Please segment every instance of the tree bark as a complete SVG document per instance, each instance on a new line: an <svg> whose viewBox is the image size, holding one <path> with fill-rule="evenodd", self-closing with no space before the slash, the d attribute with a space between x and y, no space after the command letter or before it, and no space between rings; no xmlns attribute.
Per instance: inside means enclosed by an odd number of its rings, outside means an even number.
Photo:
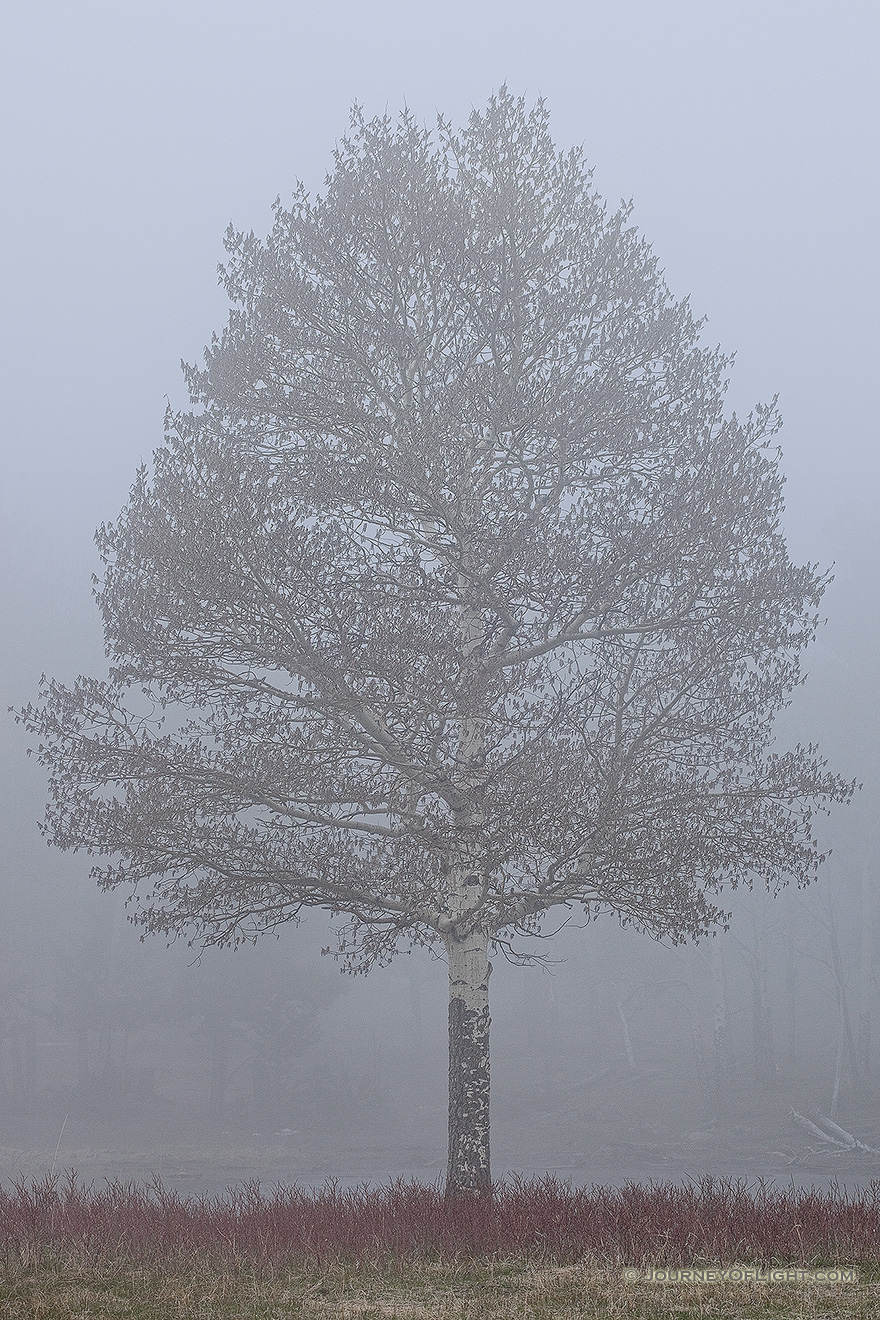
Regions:
<svg viewBox="0 0 880 1320"><path fill-rule="evenodd" d="M488 879L483 851L483 802L487 780L486 753L487 675L480 658L485 636L483 617L472 601L473 587L468 575L469 555L464 549L457 585L465 605L461 614L462 682L457 698L459 726L456 756L458 784L469 805L455 815L449 860L447 901L451 920L445 936L449 970L449 1093L447 1197L491 1193L490 1154L489 981L488 936L477 918Z"/></svg>
<svg viewBox="0 0 880 1320"><path fill-rule="evenodd" d="M224 1017L211 1024L210 1036L211 1052L211 1068L209 1098L209 1110L214 1117L221 1117L223 1113L225 1093L228 1079L229 1037L230 1024Z"/></svg>
<svg viewBox="0 0 880 1320"><path fill-rule="evenodd" d="M77 1074L79 1090L84 1091L88 1089L90 1081L89 1070L89 1044L88 1029L84 1027L79 1027L76 1034L77 1038Z"/></svg>
<svg viewBox="0 0 880 1320"><path fill-rule="evenodd" d="M788 1004L788 1062L790 1067L796 1063L799 1057L798 1044L798 1008L799 1004L798 979L800 964L795 942L796 930L796 915L792 895L789 891L785 896L787 913L786 956L786 984Z"/></svg>
<svg viewBox="0 0 880 1320"><path fill-rule="evenodd" d="M837 921L833 905L829 901L828 912L828 929L833 973L841 1026L851 1080L856 1090L860 1089L859 1062L849 1006L849 1000L839 941Z"/></svg>
<svg viewBox="0 0 880 1320"><path fill-rule="evenodd" d="M423 1058L423 1040L420 985L417 971L411 960L408 966L408 978L413 1058L420 1066Z"/></svg>
<svg viewBox="0 0 880 1320"><path fill-rule="evenodd" d="M490 1097L489 1044L490 1025L488 987L490 970L487 934L478 929L461 936L451 934L447 939L449 971L449 1103L447 1196L485 1194L491 1192L489 1101Z"/></svg>
<svg viewBox="0 0 880 1320"><path fill-rule="evenodd" d="M874 915L875 893L873 881L874 858L873 851L863 870L860 899L860 936L859 1012L858 1033L858 1065L862 1100L870 1097L871 1062L871 992L873 980Z"/></svg>
<svg viewBox="0 0 880 1320"><path fill-rule="evenodd" d="M25 1093L30 1099L37 1095L37 1045L36 1022L36 997L32 989L29 1001L30 1013L24 1031L25 1052L24 1057L25 1066L24 1087Z"/></svg>
<svg viewBox="0 0 880 1320"><path fill-rule="evenodd" d="M717 939L712 941L709 963L712 987L712 1025L714 1092L714 1109L713 1118L717 1121L723 1121L727 1114L729 1070L728 1039L728 1017L721 944Z"/></svg>
<svg viewBox="0 0 880 1320"><path fill-rule="evenodd" d="M769 966L764 901L763 894L757 907L752 894L750 903L753 938L753 947L747 954L752 990L753 1007L752 1025L755 1079L761 1089L768 1090L776 1084L779 1069L776 1062L773 1033L772 1006L769 984Z"/></svg>

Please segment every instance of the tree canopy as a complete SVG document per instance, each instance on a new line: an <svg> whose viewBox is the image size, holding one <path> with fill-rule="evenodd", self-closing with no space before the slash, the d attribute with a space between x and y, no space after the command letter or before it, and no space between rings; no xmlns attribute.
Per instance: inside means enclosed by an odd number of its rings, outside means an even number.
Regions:
<svg viewBox="0 0 880 1320"><path fill-rule="evenodd" d="M108 678L48 683L41 702L21 714L39 739L52 787L45 827L52 843L107 855L96 871L102 885L130 887L145 928L214 943L253 937L315 905L346 916L341 942L353 968L388 959L402 941L469 947L481 966L458 978L488 977L484 953L533 932L551 907L610 912L645 931L677 940L706 931L721 915L715 895L724 884L807 882L821 860L810 822L817 805L849 794L811 746L777 750L773 722L800 680L800 653L814 635L825 576L790 560L780 523L783 505L774 404L739 418L724 408L728 357L704 345L687 301L675 301L626 207L611 211L595 192L581 151L554 148L543 103L532 108L503 89L458 132L442 118L433 133L408 113L368 121L356 111L320 195L278 204L268 239L229 230L222 278L233 310L200 367L186 368L191 409L168 413L165 442L137 478L120 518L97 533L105 571L97 590L111 665Z"/></svg>

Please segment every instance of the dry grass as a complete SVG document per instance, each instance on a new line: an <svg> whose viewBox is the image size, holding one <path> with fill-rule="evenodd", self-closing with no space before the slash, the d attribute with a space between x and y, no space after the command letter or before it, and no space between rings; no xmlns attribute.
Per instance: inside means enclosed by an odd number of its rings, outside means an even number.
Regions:
<svg viewBox="0 0 880 1320"><path fill-rule="evenodd" d="M625 1282L619 1269L594 1263L565 1267L542 1266L522 1260L451 1263L417 1261L355 1265L343 1262L320 1266L304 1263L276 1270L230 1265L226 1259L206 1257L144 1265L119 1258L90 1262L59 1256L9 1270L0 1285L0 1316L46 1320L75 1317L126 1317L130 1320L228 1320L289 1318L299 1320L500 1320L587 1320L654 1320L666 1316L682 1320L751 1320L752 1316L806 1320L875 1320L880 1313L880 1279L875 1275L854 1284L696 1285Z"/></svg>
<svg viewBox="0 0 880 1320"><path fill-rule="evenodd" d="M72 1176L0 1189L0 1317L127 1317L133 1320L243 1317L360 1320L496 1320L569 1318L748 1320L752 1317L873 1320L880 1316L880 1184L857 1194L807 1192L708 1180L692 1186L573 1189L550 1180L501 1184L491 1199L450 1203L436 1187L397 1183L384 1188L344 1190L329 1184L319 1193L281 1187L266 1197L253 1185L221 1198L184 1198L160 1186L111 1183L101 1190L83 1187ZM737 1283L661 1282L624 1278L623 1266L667 1266L718 1262L858 1266L859 1282Z"/></svg>

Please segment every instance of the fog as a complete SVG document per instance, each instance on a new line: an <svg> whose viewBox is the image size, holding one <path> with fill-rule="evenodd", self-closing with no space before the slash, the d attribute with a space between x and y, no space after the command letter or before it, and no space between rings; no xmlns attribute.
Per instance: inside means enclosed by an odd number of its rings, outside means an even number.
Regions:
<svg viewBox="0 0 880 1320"><path fill-rule="evenodd" d="M805 893L733 895L731 932L696 947L667 948L605 919L585 929L577 919L535 949L546 962L524 970L496 958L492 981L494 1171L553 1169L575 1178L678 1176L710 1169L780 1177L878 1176L880 1156L815 1141L789 1117L819 1109L869 1146L880 1146L880 911L877 440L878 221L876 59L880 17L871 3L666 3L426 4L152 3L146 6L8 0L2 12L2 525L0 685L3 709L33 700L43 671L67 681L106 665L89 576L99 568L92 533L121 509L137 468L160 442L165 402L185 403L179 360L196 361L227 313L215 273L227 224L266 233L275 196L288 200L297 178L318 190L354 100L370 115L408 105L420 118L462 118L505 80L515 95L546 96L558 145L583 143L602 196L634 199L634 220L653 245L673 292L707 318L704 338L738 354L728 398L740 411L779 393L787 496L786 529L793 557L835 567L807 684L784 719L785 740L819 741L833 768L864 785L853 803L818 824L832 855L819 882ZM322 915L237 953L138 942L117 895L98 894L85 859L47 849L37 830L47 789L20 727L3 717L0 805L0 1176L76 1165L87 1174L162 1175L196 1189L242 1178L437 1176L445 1162L446 966L421 951L353 979L319 953L329 937Z"/></svg>

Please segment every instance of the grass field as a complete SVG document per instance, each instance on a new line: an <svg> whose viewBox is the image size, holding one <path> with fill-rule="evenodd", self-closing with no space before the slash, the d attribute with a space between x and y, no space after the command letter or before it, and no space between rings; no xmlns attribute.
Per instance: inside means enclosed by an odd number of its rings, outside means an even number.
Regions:
<svg viewBox="0 0 880 1320"><path fill-rule="evenodd" d="M706 1179L695 1185L577 1189L549 1180L502 1183L490 1200L448 1202L438 1188L413 1184L344 1190L328 1184L320 1193L281 1187L264 1196L254 1184L215 1198L184 1198L160 1186L111 1183L100 1189L80 1186L73 1176L0 1189L0 1317L59 1317L204 1317L405 1318L412 1320L579 1317L747 1320L751 1317L793 1317L803 1320L880 1317L880 1183L856 1195L786 1190ZM669 1270L717 1265L770 1269L794 1264L814 1273L828 1266L854 1267L856 1278L836 1283L808 1277L793 1281L667 1278Z"/></svg>
<svg viewBox="0 0 880 1320"><path fill-rule="evenodd" d="M588 1263L570 1266L543 1266L523 1260L450 1262L411 1261L316 1264L301 1263L275 1270L205 1258L147 1263L111 1258L88 1262L74 1256L60 1256L7 1272L0 1288L0 1316L20 1318L127 1317L131 1320L220 1320L295 1317L305 1320L387 1320L497 1320L527 1317L531 1320L572 1320L585 1317L643 1320L670 1316L680 1320L749 1320L753 1317L873 1320L880 1314L880 1274L870 1272L856 1284L671 1284L624 1281L620 1269Z"/></svg>

